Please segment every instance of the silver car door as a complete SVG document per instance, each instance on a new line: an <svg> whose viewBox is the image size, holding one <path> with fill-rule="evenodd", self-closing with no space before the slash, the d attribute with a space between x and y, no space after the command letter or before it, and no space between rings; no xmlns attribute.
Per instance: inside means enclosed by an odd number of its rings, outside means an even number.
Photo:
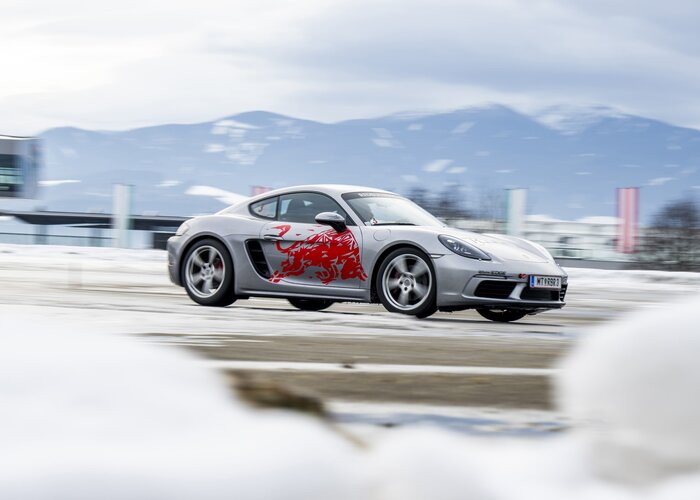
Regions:
<svg viewBox="0 0 700 500"><path fill-rule="evenodd" d="M337 203L329 197L320 193L293 193L280 196L280 208L278 212L278 220L266 223L261 230L260 238L262 247L271 272L270 282L304 287L317 286L352 288L360 288L368 279L367 275L361 261L362 234ZM333 211L344 216L350 224L345 231L339 232L328 226L318 224L313 221L318 213Z"/></svg>

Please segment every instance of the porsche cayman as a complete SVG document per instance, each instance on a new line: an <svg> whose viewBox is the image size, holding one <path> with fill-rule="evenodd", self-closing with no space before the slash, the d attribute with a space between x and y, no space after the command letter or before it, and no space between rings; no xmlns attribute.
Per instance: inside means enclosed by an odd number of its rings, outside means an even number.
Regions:
<svg viewBox="0 0 700 500"><path fill-rule="evenodd" d="M473 309L489 320L504 322L517 320L527 315L563 307L567 286L567 276L544 247L531 241L506 235L484 234L451 228L407 198L387 191L365 187L330 185L309 185L281 189L259 195L229 207L214 215L200 216L187 220L168 241L168 267L171 280L184 288L193 301L204 306L226 306L237 300L252 297L273 297L287 300L298 309L316 311L325 309L337 302L381 303L388 311L424 318L438 311Z"/></svg>

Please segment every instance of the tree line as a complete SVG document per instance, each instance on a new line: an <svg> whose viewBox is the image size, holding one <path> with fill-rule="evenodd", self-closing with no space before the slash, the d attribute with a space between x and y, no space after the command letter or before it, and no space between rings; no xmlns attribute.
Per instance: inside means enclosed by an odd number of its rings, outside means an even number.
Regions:
<svg viewBox="0 0 700 500"><path fill-rule="evenodd" d="M637 260L642 267L681 271L700 271L700 208L695 200L691 198L685 198L667 203L654 215L651 223L644 231L637 252Z"/></svg>
<svg viewBox="0 0 700 500"><path fill-rule="evenodd" d="M682 271L700 271L700 206L695 199L688 197L669 202L655 213L650 224L642 229L634 259L638 267ZM480 190L470 206L461 185L449 185L437 192L418 186L411 189L406 195L410 199L434 215L444 220L463 219L500 220L504 218L503 208L503 192L495 189Z"/></svg>
<svg viewBox="0 0 700 500"><path fill-rule="evenodd" d="M424 187L414 187L405 195L411 200L435 216L445 220L454 219L468 219L499 220L503 218L503 208L504 200L502 190L492 189L481 189L476 193L472 193L472 200L468 198L462 185L448 185L439 191L432 191Z"/></svg>

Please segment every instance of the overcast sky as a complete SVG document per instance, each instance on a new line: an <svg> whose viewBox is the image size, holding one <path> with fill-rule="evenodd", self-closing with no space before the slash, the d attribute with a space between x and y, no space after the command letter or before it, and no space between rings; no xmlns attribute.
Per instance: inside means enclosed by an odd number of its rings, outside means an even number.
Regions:
<svg viewBox="0 0 700 500"><path fill-rule="evenodd" d="M280 1L194 0L2 0L0 23L0 133L31 134L53 126L67 125L103 129L119 129L170 122L195 122L258 109L325 121L380 115L403 110L446 110L494 101L529 112L555 105L603 105L700 129L700 3L695 0L664 1L630 0L304 0Z"/></svg>

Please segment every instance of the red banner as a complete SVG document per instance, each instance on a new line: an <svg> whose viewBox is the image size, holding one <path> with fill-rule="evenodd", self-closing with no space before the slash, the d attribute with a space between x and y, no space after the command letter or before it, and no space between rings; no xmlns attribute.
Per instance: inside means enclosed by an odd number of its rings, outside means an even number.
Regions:
<svg viewBox="0 0 700 500"><path fill-rule="evenodd" d="M267 192L271 190L271 188L266 186L254 185L256 186L251 186L251 196L255 196L266 193Z"/></svg>
<svg viewBox="0 0 700 500"><path fill-rule="evenodd" d="M639 188L633 188L617 188L617 216L619 221L618 226L617 249L618 252L627 254L634 253L636 248L638 233L639 193Z"/></svg>

